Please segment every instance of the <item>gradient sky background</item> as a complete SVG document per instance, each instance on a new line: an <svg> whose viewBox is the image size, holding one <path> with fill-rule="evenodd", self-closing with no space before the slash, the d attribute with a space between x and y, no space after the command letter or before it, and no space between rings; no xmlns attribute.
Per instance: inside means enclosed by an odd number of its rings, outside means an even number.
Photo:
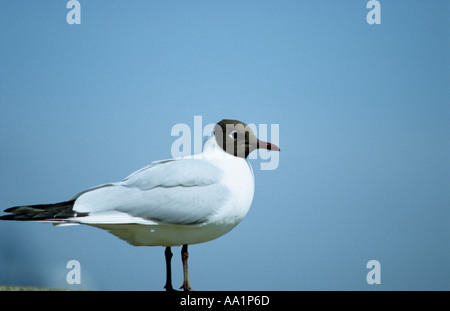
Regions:
<svg viewBox="0 0 450 311"><path fill-rule="evenodd" d="M51 203L66 200L88 187L119 180L154 160L171 158L172 127L179 122L193 126L194 116L202 116L204 125L229 117L256 124L280 124L280 166L274 171L260 171L259 160L251 160L256 180L255 197L248 216L233 231L214 241L189 247L191 287L198 290L409 290L450 289L450 188L450 60L450 1L381 1L381 25L367 25L367 1L195 1L81 1L81 25L67 25L67 1L10 1L0 3L0 209L23 204ZM164 248L134 247L102 230L85 226L57 228L49 224L1 221L0 226L0 284L115 290L162 290L165 283ZM81 263L81 286L66 285L66 263L74 258ZM367 262L373 258L381 263L381 285L366 284ZM173 248L173 285L182 285L180 247Z"/></svg>

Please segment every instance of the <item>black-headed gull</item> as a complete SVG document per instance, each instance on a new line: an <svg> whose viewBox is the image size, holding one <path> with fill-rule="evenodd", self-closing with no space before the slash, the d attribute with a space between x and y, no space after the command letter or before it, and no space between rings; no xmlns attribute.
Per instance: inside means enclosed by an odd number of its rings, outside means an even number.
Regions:
<svg viewBox="0 0 450 311"><path fill-rule="evenodd" d="M104 184L79 193L69 201L53 204L49 204L13 207L5 210L9 215L1 216L0 219L50 222L57 225L72 224L85 224L104 229L135 246L165 246L165 251L167 276L165 290L173 290L171 279L171 246L182 246L182 259L184 275L183 290L190 290L187 264L188 254L187 246L216 239L233 229L246 215L251 205L254 193L254 176L250 165L246 159L249 154L258 148L279 151L279 146L259 140L245 123L234 120L223 120L215 125L213 134L206 140L201 154L179 158L154 162L130 175L120 182Z"/></svg>

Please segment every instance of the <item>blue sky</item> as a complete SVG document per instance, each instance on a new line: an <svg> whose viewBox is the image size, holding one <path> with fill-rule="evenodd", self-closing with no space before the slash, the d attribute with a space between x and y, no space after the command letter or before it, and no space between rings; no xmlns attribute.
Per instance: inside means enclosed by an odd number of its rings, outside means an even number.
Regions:
<svg viewBox="0 0 450 311"><path fill-rule="evenodd" d="M51 203L66 200L82 190L106 182L117 181L154 160L171 158L172 127L179 122L193 126L194 116L202 116L204 125L228 118L256 124L279 124L280 162L276 171L260 171L258 159L252 161L256 182L255 197L249 214L233 231L214 241L190 247L191 286L199 290L389 290L450 289L449 208L450 64L449 1L381 1L381 25L367 25L366 1L133 1L81 1L81 25L66 24L66 1L1 1L0 12L0 209L22 204ZM162 290L165 280L163 247L133 247L102 230L83 226L57 228L45 223L0 222L0 284L117 290ZM66 285L67 261L74 259L81 263L82 285ZM381 263L381 285L366 284L366 263L373 258ZM175 285L183 283L179 248L174 248L173 277Z"/></svg>

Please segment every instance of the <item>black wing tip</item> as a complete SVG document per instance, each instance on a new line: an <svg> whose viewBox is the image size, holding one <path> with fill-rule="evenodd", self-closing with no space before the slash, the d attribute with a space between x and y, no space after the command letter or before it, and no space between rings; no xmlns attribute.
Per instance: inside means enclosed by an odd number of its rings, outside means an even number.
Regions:
<svg viewBox="0 0 450 311"><path fill-rule="evenodd" d="M12 214L8 215L4 215L0 216L0 220L14 220L14 215L10 215ZM7 211L6 209L5 212Z"/></svg>
<svg viewBox="0 0 450 311"><path fill-rule="evenodd" d="M67 201L53 204L47 204L31 205L19 206L11 207L3 211L11 214L0 216L0 220L8 220L31 221L40 221L62 219L71 217L78 216L74 210L73 212L73 207L75 200L71 200ZM83 216L85 215L78 215Z"/></svg>

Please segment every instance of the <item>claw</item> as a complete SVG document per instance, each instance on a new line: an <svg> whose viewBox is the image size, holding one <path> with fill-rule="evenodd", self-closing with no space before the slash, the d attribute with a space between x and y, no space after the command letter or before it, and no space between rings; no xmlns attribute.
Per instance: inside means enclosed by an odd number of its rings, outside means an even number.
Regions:
<svg viewBox="0 0 450 311"><path fill-rule="evenodd" d="M168 292L176 292L179 290L175 290L172 286L166 286L168 285L164 286L165 290Z"/></svg>
<svg viewBox="0 0 450 311"><path fill-rule="evenodd" d="M192 287L191 289L189 285L186 286L184 283L180 288L181 289L183 289L183 291L196 291L192 289Z"/></svg>

